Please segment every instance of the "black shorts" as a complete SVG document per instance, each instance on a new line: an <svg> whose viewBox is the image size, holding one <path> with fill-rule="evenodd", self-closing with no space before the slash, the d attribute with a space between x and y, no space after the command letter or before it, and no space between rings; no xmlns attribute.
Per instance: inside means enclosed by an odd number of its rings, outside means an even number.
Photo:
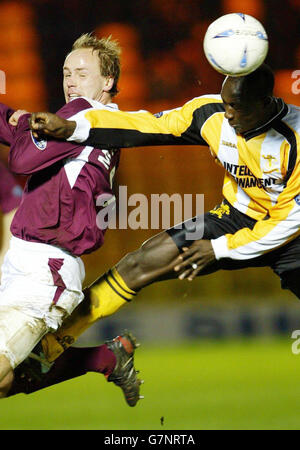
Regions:
<svg viewBox="0 0 300 450"><path fill-rule="evenodd" d="M201 275L212 273L218 270L234 270L252 267L271 267L273 270L281 279L282 288L291 289L300 299L300 236L285 245L258 257L247 260L235 260L228 258L223 258L216 261L201 273ZM203 239L215 239L225 234L233 234L239 230L246 227L252 229L257 221L240 212L224 200L222 204L217 206L214 210L205 213L202 220L195 221L195 218L190 219L166 231L174 241L180 250L184 247L188 247L195 241L187 238L187 232L190 238L192 232L197 236L197 227L199 228L199 232Z"/></svg>

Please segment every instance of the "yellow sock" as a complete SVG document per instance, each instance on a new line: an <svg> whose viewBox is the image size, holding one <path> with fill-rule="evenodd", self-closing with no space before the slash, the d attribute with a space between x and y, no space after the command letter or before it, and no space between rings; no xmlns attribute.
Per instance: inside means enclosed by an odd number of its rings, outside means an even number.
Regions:
<svg viewBox="0 0 300 450"><path fill-rule="evenodd" d="M130 289L114 267L105 274L84 291L85 297L81 304L76 308L59 329L54 333L48 333L42 340L42 345L45 356L50 362L54 361L61 354L89 327L101 318L114 314L119 308L131 300L137 293Z"/></svg>
<svg viewBox="0 0 300 450"><path fill-rule="evenodd" d="M93 313L97 318L109 316L116 312L119 308L131 300L136 294L136 292L130 289L115 268L113 268L108 272L97 282L93 284L90 288L91 304Z"/></svg>

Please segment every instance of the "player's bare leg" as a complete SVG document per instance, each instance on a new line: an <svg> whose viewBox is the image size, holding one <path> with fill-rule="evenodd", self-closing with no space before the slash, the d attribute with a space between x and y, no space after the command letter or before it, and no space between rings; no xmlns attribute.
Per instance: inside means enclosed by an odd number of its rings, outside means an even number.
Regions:
<svg viewBox="0 0 300 450"><path fill-rule="evenodd" d="M101 277L88 288L84 290L85 297L84 301L76 309L57 332L53 333L49 333L43 338L42 343L44 353L48 361L52 362L59 356L88 328L100 319L113 314L123 306L132 300L140 289L156 281L159 281L176 278L179 274L174 272L174 261L179 254L178 248L170 236L166 232L162 232L146 241L138 250L128 254L112 269Z"/></svg>
<svg viewBox="0 0 300 450"><path fill-rule="evenodd" d="M135 291L139 290L154 282L170 279L177 278L178 274L174 273L174 260L180 253L176 244L166 231L156 235L145 242L142 245L139 249L126 255L116 266L118 273L122 276L128 287Z"/></svg>

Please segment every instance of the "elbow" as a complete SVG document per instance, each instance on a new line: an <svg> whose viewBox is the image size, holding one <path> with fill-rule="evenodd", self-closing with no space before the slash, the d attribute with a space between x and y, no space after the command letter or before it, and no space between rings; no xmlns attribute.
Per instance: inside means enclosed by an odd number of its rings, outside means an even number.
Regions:
<svg viewBox="0 0 300 450"><path fill-rule="evenodd" d="M13 145L12 145L9 152L8 159L8 167L11 172L17 175L27 175L28 173L26 166L26 160L28 160L28 158L24 158L24 152L20 151L20 149L19 149Z"/></svg>

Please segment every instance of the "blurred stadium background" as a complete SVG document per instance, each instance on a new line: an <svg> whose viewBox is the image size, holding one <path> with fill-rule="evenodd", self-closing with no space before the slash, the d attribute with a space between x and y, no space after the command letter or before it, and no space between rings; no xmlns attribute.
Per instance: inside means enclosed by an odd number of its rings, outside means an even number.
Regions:
<svg viewBox="0 0 300 450"><path fill-rule="evenodd" d="M96 1L62 0L2 1L0 5L0 69L6 74L6 92L1 94L1 101L15 108L56 111L64 102L62 87L62 64L73 42L80 34L93 31L100 36L112 35L122 46L122 70L119 93L116 100L122 110L146 109L155 112L179 106L193 97L208 93L219 93L223 78L207 64L202 48L202 40L208 25L219 16L231 12L243 12L253 15L264 24L270 39L270 49L266 61L276 72L276 95L284 98L286 102L300 105L300 44L299 38L300 16L300 1L260 0L165 0ZM136 301L113 317L95 326L82 337L81 344L85 345L100 341L127 328L133 330L145 345L145 355L140 348L141 365L148 383L157 379L164 386L170 386L170 398L177 396L179 387L169 383L172 370L178 370L174 380L180 381L181 372L175 362L182 360L169 345L187 340L194 350L189 365L194 374L184 385L189 400L197 403L190 410L186 420L169 423L172 429L230 428L257 427L296 428L297 393L292 389L300 372L297 357L291 353L291 332L300 327L300 306L294 295L280 289L280 282L270 269L252 269L232 272L222 272L190 282L173 281L153 285L141 292ZM128 194L142 193L148 196L152 193L205 194L205 210L212 208L221 200L223 170L214 164L207 147L177 148L123 149L116 184L128 186ZM88 284L113 265L126 253L135 249L145 240L160 230L128 230L108 230L104 247L85 258ZM39 417L41 398L45 398L49 409L54 394L66 389L66 398L78 395L78 386L75 381L29 398L5 400L6 422L0 421L0 428L8 427L9 417L20 417L20 408L35 408ZM138 419L138 413L144 415L140 406L132 423L103 421L98 425L91 419L91 427L121 428L134 429L160 426L158 422ZM20 428L51 427L51 419L40 425L34 419L29 425L28 418L18 423ZM219 375L216 396L212 380L210 388L200 383L216 371ZM163 364L165 373L156 374L151 372L162 363L164 356L172 355L170 366ZM203 420L203 414L196 414L203 400L211 414L210 420ZM280 394L272 406L271 395L261 396L266 386ZM277 377L273 365L279 368L281 359L290 361L281 375ZM111 388L103 406L120 404L118 399L111 398ZM147 400L156 404L159 390L157 385ZM257 376L256 392L251 391L251 369ZM268 402L269 414L257 413ZM6 163L7 149L3 148L1 159ZM170 411L176 409L173 399L168 405ZM296 412L289 422L287 411ZM210 350L208 368L204 356ZM265 344L256 344L258 339L268 339ZM250 337L255 344L243 345ZM242 365L235 363L239 357L243 359ZM282 417L273 413L280 408ZM249 367L245 355L249 349ZM229 404L233 394L235 407ZM95 415L100 413L93 404ZM215 409L219 418L213 419ZM268 384L268 373L273 382ZM155 345L152 354L150 344ZM104 396L107 390L103 384ZM198 397L194 392L200 389Z"/></svg>

